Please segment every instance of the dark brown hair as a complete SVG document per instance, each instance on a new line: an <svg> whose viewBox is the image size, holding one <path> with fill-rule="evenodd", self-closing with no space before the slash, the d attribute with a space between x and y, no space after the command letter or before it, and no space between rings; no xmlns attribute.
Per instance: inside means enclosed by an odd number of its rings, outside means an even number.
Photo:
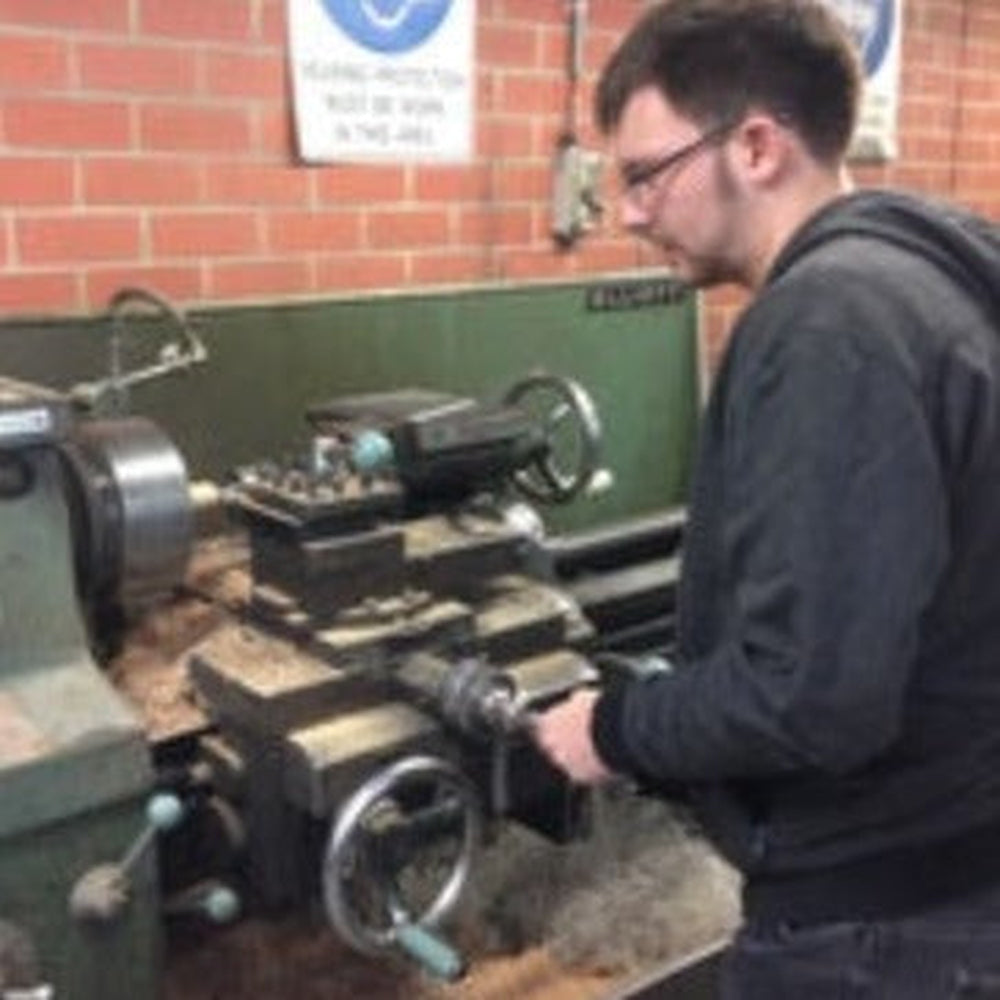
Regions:
<svg viewBox="0 0 1000 1000"><path fill-rule="evenodd" d="M812 155L820 162L834 164L844 155L855 127L862 76L858 54L843 24L818 0L666 0L646 12L630 31L603 71L595 96L595 116L599 128L607 134L617 126L628 100L638 89L655 86L678 112L706 127L735 121L754 108L774 114L796 131Z"/></svg>

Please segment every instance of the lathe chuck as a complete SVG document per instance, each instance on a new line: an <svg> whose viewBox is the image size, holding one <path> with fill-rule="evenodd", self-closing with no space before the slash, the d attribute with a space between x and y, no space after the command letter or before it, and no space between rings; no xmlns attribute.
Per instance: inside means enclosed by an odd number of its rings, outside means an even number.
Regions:
<svg viewBox="0 0 1000 1000"><path fill-rule="evenodd" d="M189 558L192 540L192 507L185 462L168 437L149 420L135 417L126 419L82 422L65 448L69 473L74 485L78 575L84 596L96 600L115 600L126 608L165 592L182 580Z"/></svg>

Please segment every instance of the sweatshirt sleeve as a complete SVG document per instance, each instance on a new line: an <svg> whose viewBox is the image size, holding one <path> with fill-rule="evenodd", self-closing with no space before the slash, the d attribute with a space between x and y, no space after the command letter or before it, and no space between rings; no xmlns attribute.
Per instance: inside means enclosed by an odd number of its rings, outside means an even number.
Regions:
<svg viewBox="0 0 1000 1000"><path fill-rule="evenodd" d="M899 734L921 617L941 576L948 552L948 497L919 380L903 351L884 338L873 344L858 325L845 334L843 317L834 324L807 319L784 335L761 337L735 380L730 372L725 435L725 497L720 498L730 625L704 655L667 674L613 689L597 703L592 730L598 751L611 766L652 780L699 782L817 769L843 773L873 758Z"/></svg>

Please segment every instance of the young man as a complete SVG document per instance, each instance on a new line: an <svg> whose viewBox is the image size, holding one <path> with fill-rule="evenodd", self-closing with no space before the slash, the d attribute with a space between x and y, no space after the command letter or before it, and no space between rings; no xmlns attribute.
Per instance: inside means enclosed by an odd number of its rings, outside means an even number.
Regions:
<svg viewBox="0 0 1000 1000"><path fill-rule="evenodd" d="M659 247L678 274L699 288L734 281L755 295L731 336L703 422L685 542L677 663L672 671L577 694L538 719L536 740L554 763L579 782L597 782L620 772L669 794L685 791L717 845L744 873L744 925L727 957L723 996L756 1000L847 998L923 1000L1000 995L1000 239L994 226L951 209L890 192L852 193L843 163L857 113L860 74L851 43L820 0L669 0L647 11L609 62L597 92L597 117L622 176L621 214L627 228Z"/></svg>

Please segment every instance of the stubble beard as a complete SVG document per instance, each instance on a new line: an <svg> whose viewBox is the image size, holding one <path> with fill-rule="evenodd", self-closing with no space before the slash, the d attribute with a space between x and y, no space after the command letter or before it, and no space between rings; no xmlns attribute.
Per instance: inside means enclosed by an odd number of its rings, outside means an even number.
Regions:
<svg viewBox="0 0 1000 1000"><path fill-rule="evenodd" d="M666 248L667 257L675 260L673 267L678 277L690 287L701 290L732 283L742 283L742 270L739 265L739 244L736 237L739 228L736 223L740 213L740 194L738 186L723 156L714 156L711 167L710 180L712 189L708 196L715 202L719 218L727 220L727 224L721 227L710 245L700 252L691 252Z"/></svg>

